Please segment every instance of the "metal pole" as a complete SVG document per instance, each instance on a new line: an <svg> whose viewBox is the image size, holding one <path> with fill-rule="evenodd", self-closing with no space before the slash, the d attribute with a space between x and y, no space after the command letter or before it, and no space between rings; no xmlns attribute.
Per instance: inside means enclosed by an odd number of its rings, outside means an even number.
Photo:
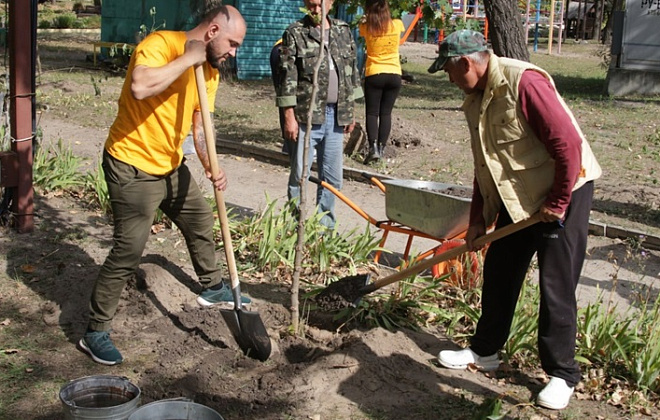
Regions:
<svg viewBox="0 0 660 420"><path fill-rule="evenodd" d="M597 31L598 42L602 42L602 25L603 21L604 9L605 2L604 0L600 0L600 4L598 20Z"/></svg>
<svg viewBox="0 0 660 420"><path fill-rule="evenodd" d="M578 13L576 25L575 34L575 40L579 39L580 33L581 31L580 26L581 28L582 12L582 0L578 0ZM586 2L586 0L585 0L585 4Z"/></svg>
<svg viewBox="0 0 660 420"><path fill-rule="evenodd" d="M528 37L530 22L530 5L532 0L527 0L526 4L525 23L525 43L526 47L528 44L528 40L529 36Z"/></svg>
<svg viewBox="0 0 660 420"><path fill-rule="evenodd" d="M553 29L554 31L554 16L555 4L555 0L551 0L550 10L549 25L548 49L548 54L552 56Z"/></svg>
<svg viewBox="0 0 660 420"><path fill-rule="evenodd" d="M29 1L10 1L9 6L10 25L9 29L10 69L10 111L12 150L17 154L18 164L18 182L14 201L12 205L12 210L16 218L18 232L23 233L31 232L34 228L32 175L33 159L33 100L35 92L33 88L34 56L35 43L33 39L35 30L32 15L37 9L37 0Z"/></svg>
<svg viewBox="0 0 660 420"><path fill-rule="evenodd" d="M564 19L564 6L565 2L564 1L560 1L560 10L559 15L561 16L560 25L560 29L558 33L558 37L557 52L559 54L561 54L561 50L562 38L564 30L564 29L567 25L567 20Z"/></svg>
<svg viewBox="0 0 660 420"><path fill-rule="evenodd" d="M582 38L581 38L583 41L586 40L586 27L588 12L588 5L587 0L585 0L584 3L583 17L582 26Z"/></svg>
<svg viewBox="0 0 660 420"><path fill-rule="evenodd" d="M535 31L534 42L533 51L536 52L538 48L539 25L540 19L541 0L537 0L536 7L536 12Z"/></svg>

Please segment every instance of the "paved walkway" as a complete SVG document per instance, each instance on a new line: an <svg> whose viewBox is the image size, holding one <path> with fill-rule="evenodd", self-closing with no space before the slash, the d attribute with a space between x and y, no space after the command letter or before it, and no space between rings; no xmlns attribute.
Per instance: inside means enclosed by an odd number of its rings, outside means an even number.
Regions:
<svg viewBox="0 0 660 420"><path fill-rule="evenodd" d="M582 273L582 279L578 293L582 302L591 301L602 291L616 304L624 307L647 287L653 288L657 294L660 289L660 251L630 250L621 240L595 235L589 238L589 252ZM253 149L250 145L235 144L234 151L220 146L220 164L228 174L230 184L225 196L228 206L247 212L257 212L265 208L267 200L277 200L282 206L286 201L286 186L289 169L282 163L287 161L278 152ZM73 149L80 155L93 158L88 162L90 171L96 168L94 160L99 157L107 132L77 126L45 115L41 122L46 141L55 142L60 138L69 140ZM378 220L386 220L385 197L379 189L366 183L347 179L344 183L343 194L353 201L362 209ZM363 229L368 225L367 221L338 199L336 208L339 230ZM386 244L387 248L398 254L405 250L407 235L391 233ZM194 155L188 159L201 185L206 187L210 195L210 184L201 171L201 166ZM417 238L413 242L411 254L419 253L437 245L436 241ZM271 163L238 154L237 147L244 152L250 151L261 156L270 156ZM355 178L361 178L358 172L345 169L345 175ZM310 184L309 194L313 197L315 185ZM634 235L634 233L620 230L621 235ZM616 232L617 227L608 227L609 232ZM370 228L380 236L375 227Z"/></svg>
<svg viewBox="0 0 660 420"><path fill-rule="evenodd" d="M632 251L621 240L598 236L589 236L588 254L582 273L581 283L578 289L578 296L582 305L595 301L600 293L604 293L605 299L624 309L641 293L648 287L654 288L656 294L660 289L660 252ZM289 169L279 164L266 163L253 158L228 154L221 154L220 163L228 175L230 185L224 196L229 207L234 206L247 211L258 211L264 208L268 199L277 201L282 204L286 201L286 185ZM385 197L379 189L366 183L346 179L342 193L377 220L386 220ZM338 200L336 206L339 229L343 231L366 227L368 223L356 212ZM386 244L387 249L400 254L405 250L407 235L391 233ZM437 241L416 238L413 242L411 254L419 253L437 245ZM310 196L315 192L315 185L310 184ZM380 236L378 229L371 225L372 230Z"/></svg>

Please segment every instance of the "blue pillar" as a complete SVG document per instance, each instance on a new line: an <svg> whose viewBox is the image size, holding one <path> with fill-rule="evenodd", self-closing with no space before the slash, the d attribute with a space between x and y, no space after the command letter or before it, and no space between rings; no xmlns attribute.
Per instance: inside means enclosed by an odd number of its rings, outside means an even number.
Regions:
<svg viewBox="0 0 660 420"><path fill-rule="evenodd" d="M533 47L533 51L536 52L538 47L539 25L540 20L540 16L541 0L537 0L536 8L535 29L534 42Z"/></svg>

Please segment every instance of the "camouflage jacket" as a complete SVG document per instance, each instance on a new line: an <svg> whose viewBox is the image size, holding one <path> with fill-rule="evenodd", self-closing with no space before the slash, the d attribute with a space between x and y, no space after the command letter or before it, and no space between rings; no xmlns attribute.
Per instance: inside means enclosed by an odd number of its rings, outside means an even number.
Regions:
<svg viewBox="0 0 660 420"><path fill-rule="evenodd" d="M295 107L295 115L299 124L306 123L311 102L313 74L319 51L321 39L320 28L314 26L310 17L306 17L292 24L284 31L282 43L280 68L276 101L278 108ZM357 68L357 51L349 25L340 20L330 19L331 23L329 34L329 54L333 58L338 77L337 121L340 126L352 124L354 120L354 100L363 97L360 77ZM312 124L320 124L324 122L329 78L329 66L326 58L319 69L318 82L319 89L312 119Z"/></svg>

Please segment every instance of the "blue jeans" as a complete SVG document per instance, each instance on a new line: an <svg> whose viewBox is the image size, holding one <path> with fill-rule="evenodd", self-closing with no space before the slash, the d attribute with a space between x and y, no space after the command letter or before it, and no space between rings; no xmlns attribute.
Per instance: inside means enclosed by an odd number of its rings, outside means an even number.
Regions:
<svg viewBox="0 0 660 420"><path fill-rule="evenodd" d="M343 172L343 149L344 127L336 124L336 105L327 105L326 109L325 120L323 124L312 125L309 148L307 174L311 166L315 149L317 158L318 178L326 182L338 190L342 188ZM300 197L300 180L302 176L304 142L306 127L306 123L301 123L297 142L289 143L291 169L288 184L288 195L289 199ZM316 197L317 211L326 213L321 220L321 224L333 230L336 220L334 213L335 194L318 185Z"/></svg>

